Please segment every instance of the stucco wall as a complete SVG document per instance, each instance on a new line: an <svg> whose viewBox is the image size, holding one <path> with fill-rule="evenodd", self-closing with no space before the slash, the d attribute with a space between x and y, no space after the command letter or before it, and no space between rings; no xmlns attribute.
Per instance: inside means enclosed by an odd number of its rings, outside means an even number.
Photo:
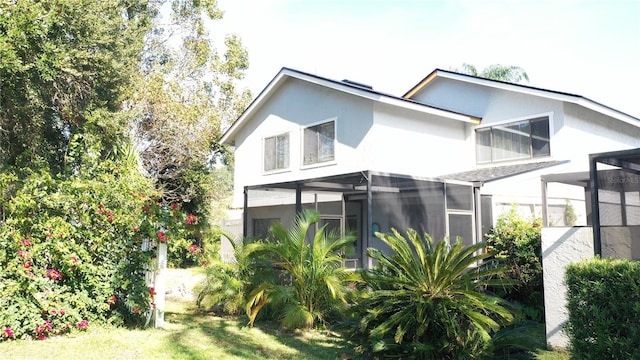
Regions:
<svg viewBox="0 0 640 360"><path fill-rule="evenodd" d="M557 228L542 228L543 275L545 300L546 337L548 345L554 348L566 348L568 344L568 339L563 330L563 325L568 319L566 292L566 285L564 279L565 269L568 264L581 261L583 259L594 257L592 227L559 227Z"/></svg>

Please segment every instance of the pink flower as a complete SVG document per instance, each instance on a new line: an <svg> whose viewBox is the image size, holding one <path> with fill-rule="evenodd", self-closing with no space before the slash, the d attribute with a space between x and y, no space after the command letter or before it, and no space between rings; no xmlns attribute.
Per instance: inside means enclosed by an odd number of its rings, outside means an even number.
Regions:
<svg viewBox="0 0 640 360"><path fill-rule="evenodd" d="M28 254L29 253L23 250L19 250L18 253L19 257L22 259L26 258Z"/></svg>
<svg viewBox="0 0 640 360"><path fill-rule="evenodd" d="M58 313L59 312L55 309L52 309L48 312L52 315L57 315Z"/></svg>
<svg viewBox="0 0 640 360"><path fill-rule="evenodd" d="M149 293L152 298L157 294L154 287L150 287L149 289Z"/></svg>
<svg viewBox="0 0 640 360"><path fill-rule="evenodd" d="M164 232L161 231L157 233L158 238L161 242L165 243L167 242L167 238Z"/></svg>
<svg viewBox="0 0 640 360"><path fill-rule="evenodd" d="M50 278L52 280L62 280L62 275L58 270L54 269L48 269L46 273L46 277Z"/></svg>
<svg viewBox="0 0 640 360"><path fill-rule="evenodd" d="M200 250L200 248L195 244L191 244L189 248L189 252L192 254L194 254Z"/></svg>
<svg viewBox="0 0 640 360"><path fill-rule="evenodd" d="M189 225L197 223L197 218L194 214L190 213L186 218L186 223Z"/></svg>
<svg viewBox="0 0 640 360"><path fill-rule="evenodd" d="M79 322L75 325L80 329L84 329L83 330L88 328L89 324L87 320L83 320Z"/></svg>
<svg viewBox="0 0 640 360"><path fill-rule="evenodd" d="M2 336L9 338L13 338L14 337L14 333L13 332L9 327L5 327L3 331Z"/></svg>
<svg viewBox="0 0 640 360"><path fill-rule="evenodd" d="M43 334L39 334L37 337L38 340L46 340L47 338L47 336Z"/></svg>
<svg viewBox="0 0 640 360"><path fill-rule="evenodd" d="M66 311L62 308L61 309L60 308L58 312L61 316L65 315Z"/></svg>
<svg viewBox="0 0 640 360"><path fill-rule="evenodd" d="M27 269L31 268L32 264L29 262L25 262L23 265L24 268Z"/></svg>
<svg viewBox="0 0 640 360"><path fill-rule="evenodd" d="M73 255L72 254L71 259L74 263L78 263L79 262L79 258L77 256Z"/></svg>
<svg viewBox="0 0 640 360"><path fill-rule="evenodd" d="M114 218L113 213L110 211L105 212L107 213L107 215L109 222L113 222Z"/></svg>
<svg viewBox="0 0 640 360"><path fill-rule="evenodd" d="M178 206L174 201L172 204L171 202L171 208L172 210L176 210Z"/></svg>
<svg viewBox="0 0 640 360"><path fill-rule="evenodd" d="M31 240L24 238L26 239L21 240L21 243L22 245L27 247L32 245L30 241Z"/></svg>
<svg viewBox="0 0 640 360"><path fill-rule="evenodd" d="M134 234L138 232L139 228L136 226L133 227L133 232Z"/></svg>
<svg viewBox="0 0 640 360"><path fill-rule="evenodd" d="M107 303L108 305L112 305L116 303L117 299L117 297L116 296L112 296L112 297L108 299Z"/></svg>

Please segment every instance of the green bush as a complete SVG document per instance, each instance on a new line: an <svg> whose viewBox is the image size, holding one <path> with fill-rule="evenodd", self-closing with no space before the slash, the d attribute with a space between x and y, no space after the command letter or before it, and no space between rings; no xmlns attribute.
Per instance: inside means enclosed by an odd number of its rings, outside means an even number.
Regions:
<svg viewBox="0 0 640 360"><path fill-rule="evenodd" d="M516 282L514 286L493 288L496 293L507 300L521 304L525 313L530 319L540 322L544 322L544 307L542 270L541 237L541 219L525 220L518 215L516 209L512 208L509 212L504 214L498 218L496 225L487 235L487 244L490 251L494 252L496 258L505 263L509 270L505 275Z"/></svg>
<svg viewBox="0 0 640 360"><path fill-rule="evenodd" d="M257 264L269 265L253 272L260 275L259 281L252 280L247 290L246 310L252 325L258 315L265 309L273 314L284 328L309 328L325 322L333 316L342 316L353 291L348 285L358 278L355 273L347 271L343 266L343 250L356 239L352 234L341 237L335 232L326 232L326 224L313 233L320 219L318 212L307 210L297 216L295 223L288 229L278 222L271 227L270 234L273 240L251 244L248 253L255 259Z"/></svg>
<svg viewBox="0 0 640 360"><path fill-rule="evenodd" d="M493 355L491 336L504 326L509 325L513 317L508 304L501 299L483 291L484 286L504 284L504 280L495 277L509 269L483 261L491 255L481 251L486 244L480 243L466 248L459 242L451 244L444 240L435 244L428 235L421 237L413 230L408 230L406 238L394 229L390 234L375 233L377 237L390 247L392 255L370 247L367 254L379 264L372 270L362 272L362 276L370 291L365 293L354 308L355 322L351 336L362 352L391 358L446 359L470 359Z"/></svg>
<svg viewBox="0 0 640 360"><path fill-rule="evenodd" d="M154 266L156 241L169 241L180 236L180 214L167 206L154 202L149 183L135 172L110 161L105 161L97 168L92 170L91 177L53 178L47 171L37 172L25 171L21 173L6 171L0 174L0 188L2 215L0 230L0 329L8 329L12 336L0 336L0 340L11 338L44 338L48 336L67 332L74 328L83 329L95 321L114 324L140 324L145 322L144 314L152 307L152 292L145 279L147 270Z"/></svg>
<svg viewBox="0 0 640 360"><path fill-rule="evenodd" d="M569 318L565 328L570 340L570 351L574 359L640 359L640 263L634 260L591 259L582 262L569 265L566 270L565 278L568 290L567 294Z"/></svg>

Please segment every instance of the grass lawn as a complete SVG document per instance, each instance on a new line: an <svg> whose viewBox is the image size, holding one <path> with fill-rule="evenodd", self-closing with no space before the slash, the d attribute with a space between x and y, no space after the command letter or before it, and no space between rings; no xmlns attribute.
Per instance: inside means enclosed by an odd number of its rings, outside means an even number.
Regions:
<svg viewBox="0 0 640 360"><path fill-rule="evenodd" d="M353 355L353 351L348 343L336 335L317 332L281 335L276 329L254 327L250 328L234 319L227 319L195 312L191 304L170 301L167 305L165 329L130 330L118 328L91 328L87 333L74 333L70 335L51 338L45 341L17 341L0 343L0 358L5 359L276 359L340 359L342 354Z"/></svg>
<svg viewBox="0 0 640 360"><path fill-rule="evenodd" d="M0 343L0 359L157 359L307 359L312 360L357 358L351 345L337 334L315 331L304 333L293 333L281 334L277 329L266 326L248 327L242 318L224 318L197 312L192 302L168 301L165 316L165 329L132 330L120 328L106 328L91 326L87 332L75 332L69 335L56 337L43 341L13 341ZM569 360L568 354L558 352L540 351L537 356L538 360ZM174 287L176 279L188 277L198 274L188 270L183 270L168 278L167 286Z"/></svg>

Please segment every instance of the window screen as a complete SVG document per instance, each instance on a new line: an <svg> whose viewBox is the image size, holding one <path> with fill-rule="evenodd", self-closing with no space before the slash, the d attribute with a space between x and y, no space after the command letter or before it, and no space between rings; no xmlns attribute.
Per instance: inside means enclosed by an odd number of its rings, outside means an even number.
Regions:
<svg viewBox="0 0 640 360"><path fill-rule="evenodd" d="M269 171L283 169L287 169L289 166L289 133L285 133L276 136L265 138L264 145L264 171Z"/></svg>
<svg viewBox="0 0 640 360"><path fill-rule="evenodd" d="M304 159L303 161L304 165L308 165L330 161L334 160L335 124L334 120L325 123L309 127L304 130Z"/></svg>

